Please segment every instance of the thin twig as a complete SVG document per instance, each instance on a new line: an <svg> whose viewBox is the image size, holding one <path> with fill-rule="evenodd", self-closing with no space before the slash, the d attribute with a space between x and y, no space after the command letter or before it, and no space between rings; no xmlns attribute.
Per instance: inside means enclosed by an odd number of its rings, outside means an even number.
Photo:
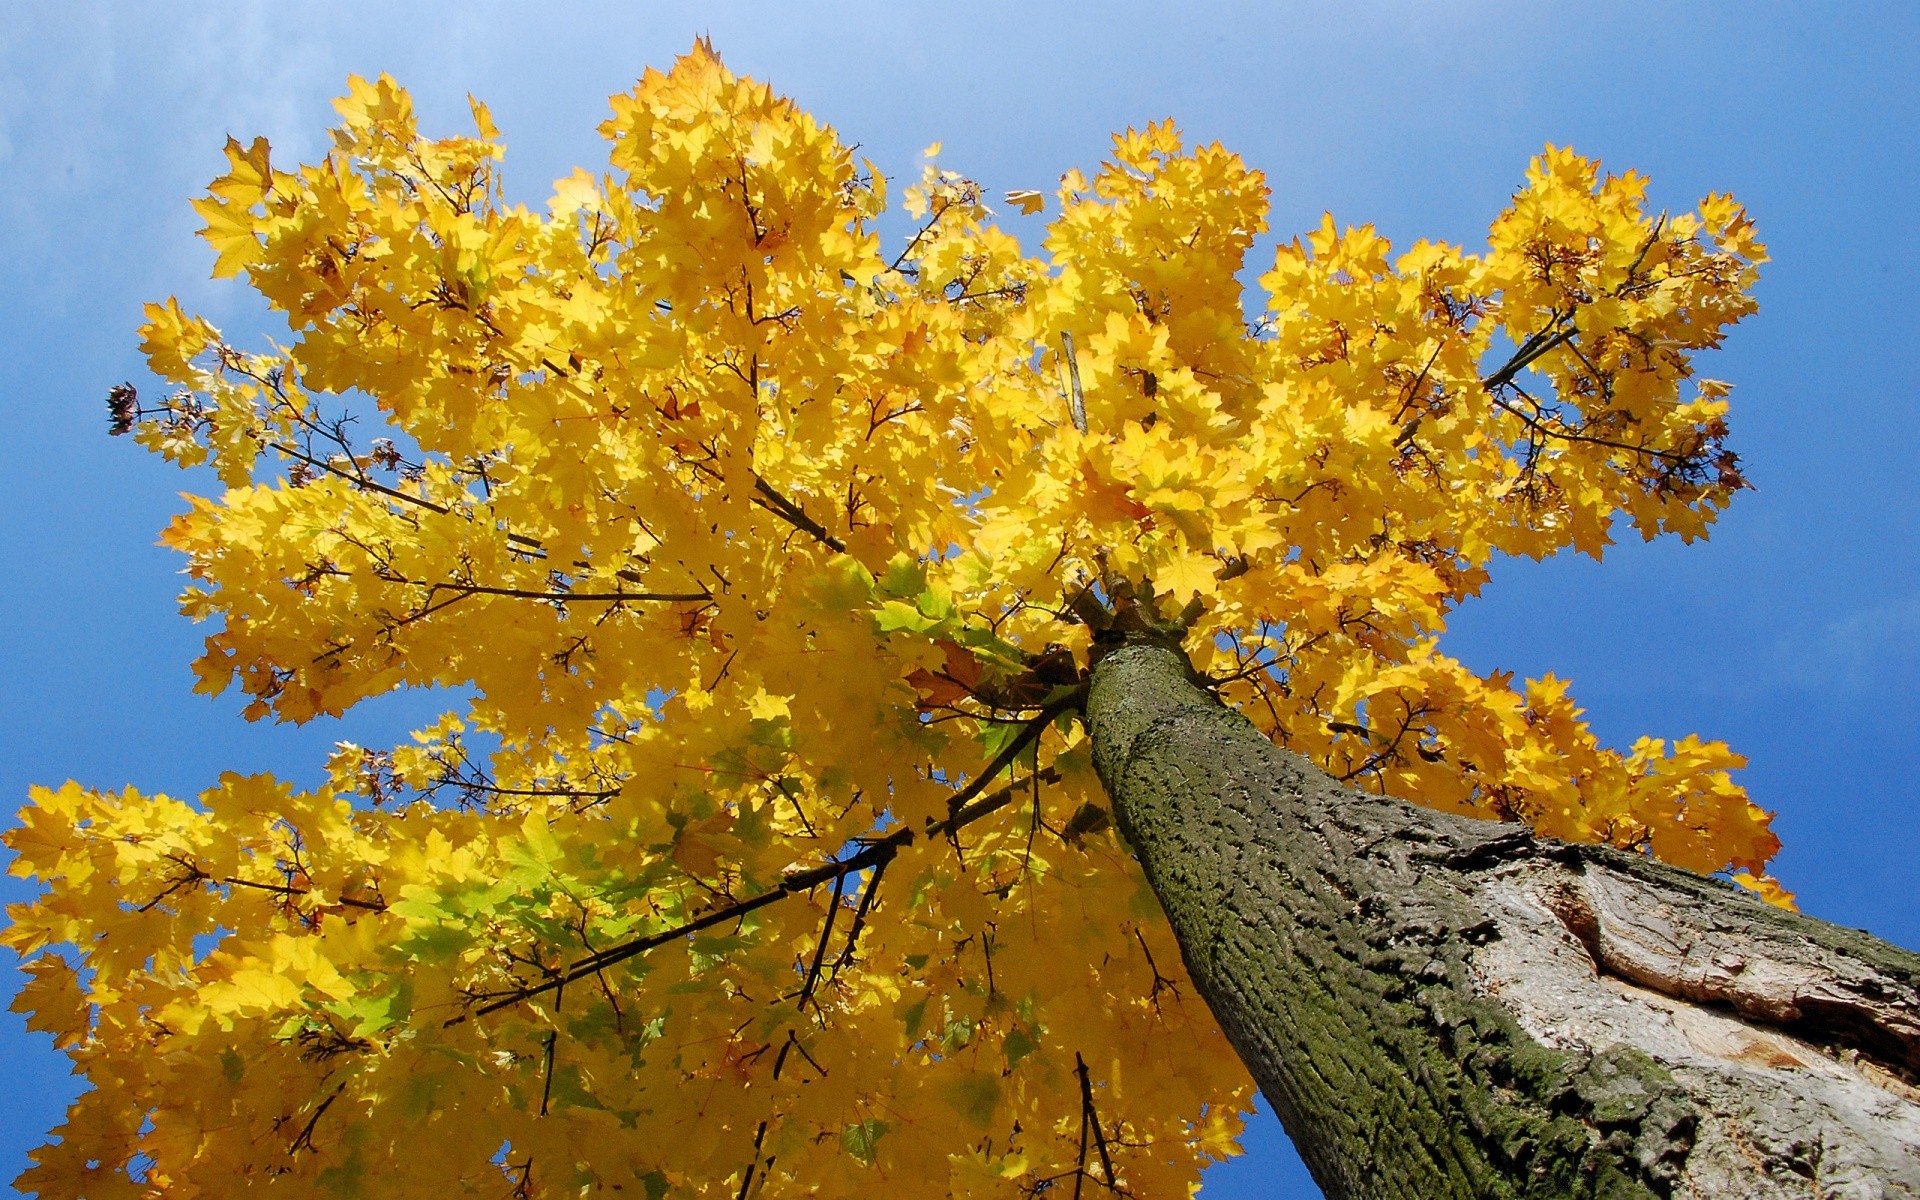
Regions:
<svg viewBox="0 0 1920 1200"><path fill-rule="evenodd" d="M874 867L865 887L851 926L845 946L831 968L830 978L837 976L841 969L854 962L857 942L877 893L880 881L887 864L882 861Z"/></svg>
<svg viewBox="0 0 1920 1200"><path fill-rule="evenodd" d="M1094 1103L1089 1071L1080 1053L1076 1052L1076 1073L1080 1087L1082 1102L1082 1128L1080 1158L1082 1178L1085 1172L1086 1133L1090 1125L1105 1177L1104 1182L1109 1191L1119 1192L1107 1142ZM1076 1182L1076 1196L1079 1192L1079 1178Z"/></svg>
<svg viewBox="0 0 1920 1200"><path fill-rule="evenodd" d="M833 928L844 897L844 889L847 875L843 873L833 879L833 894L828 905L821 932L817 941L813 959L809 966L797 998L796 1010L803 1012L810 1001L820 978Z"/></svg>

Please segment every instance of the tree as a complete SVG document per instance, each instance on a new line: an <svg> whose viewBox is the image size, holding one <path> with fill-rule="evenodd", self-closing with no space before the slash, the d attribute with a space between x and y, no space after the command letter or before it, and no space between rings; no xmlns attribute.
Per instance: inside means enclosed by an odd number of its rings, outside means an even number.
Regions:
<svg viewBox="0 0 1920 1200"><path fill-rule="evenodd" d="M34 976L23 998L94 1083L22 1182L48 1196L288 1185L336 1190L757 1195L904 1186L959 1194L1176 1193L1230 1144L1261 1060L1191 934L1195 900L1174 879L1202 851L1157 852L1158 809L1125 780L1141 738L1103 734L1103 715L1169 692L1167 647L1262 735L1366 790L1734 876L1776 902L1767 819L1730 781L1726 746L1645 741L1624 756L1597 745L1559 682L1474 677L1433 641L1496 553L1602 552L1612 523L1695 538L1745 482L1724 446L1725 385L1693 377L1690 357L1745 313L1760 249L1742 210L1721 196L1678 218L1644 212L1642 181L1550 149L1478 255L1423 243L1397 259L1372 231L1325 228L1279 254L1265 314L1249 328L1236 275L1265 214L1261 178L1219 147L1188 150L1170 125L1126 134L1095 178L1067 177L1042 261L993 226L977 186L931 167L902 203L921 225L894 258L878 248L887 183L808 117L698 49L614 103L612 176L562 179L545 216L500 201L497 134L476 104L477 138L423 139L393 82L354 82L326 162L286 173L254 142L199 204L220 262L288 316L293 344L246 354L171 303L152 310L144 348L174 392L153 404L117 389L115 427L227 484L168 528L196 578L183 607L218 624L197 667L205 691L240 685L254 715L299 721L404 685L467 689L461 706L404 748L340 748L320 789L231 775L193 802L67 787L39 793L9 844L50 890L6 934ZM1446 1126L1501 1145L1498 1186L1657 1190L1690 1167L1681 1096L1631 1053L1529 1052L1515 1076L1475 1077L1477 1048L1541 1035L1473 1009ZM1425 890L1452 872L1551 860L1681 889L1701 911L1747 913L1722 885L1682 884L1628 853L1538 851L1511 826L1405 815L1436 848L1352 903L1431 952L1412 971L1415 999L1473 999L1476 923ZM1843 1004L1798 1032L1860 1051L1850 1070L1908 1120L1913 970L1895 951L1847 944L1885 1009ZM1331 1193L1367 1188L1354 1140L1295 1129ZM1508 1091L1534 1124L1479 1120L1476 1098ZM1178 830L1217 792L1174 792ZM1350 797L1304 822L1317 831L1364 806ZM1274 1097L1296 1125L1326 1108Z"/></svg>

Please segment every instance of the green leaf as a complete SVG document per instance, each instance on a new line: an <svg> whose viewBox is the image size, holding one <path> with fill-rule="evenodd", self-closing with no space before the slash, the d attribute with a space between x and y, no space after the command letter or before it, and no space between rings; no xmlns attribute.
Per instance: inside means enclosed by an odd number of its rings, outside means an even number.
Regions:
<svg viewBox="0 0 1920 1200"><path fill-rule="evenodd" d="M1003 1050L1009 1071L1017 1066L1019 1062L1038 1048L1038 1041L1022 1027L1016 1027L1007 1034L1003 1042Z"/></svg>
<svg viewBox="0 0 1920 1200"><path fill-rule="evenodd" d="M934 580L915 597L915 605L921 613L937 622L951 618L956 612L951 590L944 581Z"/></svg>
<svg viewBox="0 0 1920 1200"><path fill-rule="evenodd" d="M441 1091L449 1078L444 1071L415 1069L402 1074L393 1096L398 1115L407 1119L421 1119L437 1110Z"/></svg>
<svg viewBox="0 0 1920 1200"><path fill-rule="evenodd" d="M924 998L908 1006L901 1012L906 1028L906 1036L910 1041L916 1038L919 1033L923 1023L928 1002L928 998Z"/></svg>
<svg viewBox="0 0 1920 1200"><path fill-rule="evenodd" d="M916 557L903 553L895 556L889 563L886 574L878 580L880 593L890 597L901 598L915 596L926 588L925 564Z"/></svg>
<svg viewBox="0 0 1920 1200"><path fill-rule="evenodd" d="M770 803L761 805L742 804L731 832L742 844L754 849L762 849L771 843L776 832L774 822L776 805Z"/></svg>
<svg viewBox="0 0 1920 1200"><path fill-rule="evenodd" d="M975 1126L984 1128L990 1124L1000 1096L1000 1082L997 1075L982 1072L969 1074L948 1082L941 1089L943 1098L961 1116Z"/></svg>
<svg viewBox="0 0 1920 1200"><path fill-rule="evenodd" d="M867 1119L847 1128L842 1134L842 1143L847 1152L864 1165L871 1166L874 1159L876 1142L891 1128L886 1122L875 1119Z"/></svg>
<svg viewBox="0 0 1920 1200"><path fill-rule="evenodd" d="M537 813L533 813L522 823L521 832L524 840L519 846L510 843L503 847L503 852L510 860L527 861L536 864L547 864L560 860L564 853L552 832L549 822ZM525 860L521 860L515 852L524 849Z"/></svg>
<svg viewBox="0 0 1920 1200"><path fill-rule="evenodd" d="M927 617L914 605L898 600L887 600L874 613L874 629L882 635L899 631L924 632L942 624L939 619Z"/></svg>
<svg viewBox="0 0 1920 1200"><path fill-rule="evenodd" d="M984 722L979 729L979 737L987 757L991 759L1005 751L1019 736L1024 728L1021 724L1009 722ZM1039 744L1037 738L1020 757L1019 761L1030 764Z"/></svg>

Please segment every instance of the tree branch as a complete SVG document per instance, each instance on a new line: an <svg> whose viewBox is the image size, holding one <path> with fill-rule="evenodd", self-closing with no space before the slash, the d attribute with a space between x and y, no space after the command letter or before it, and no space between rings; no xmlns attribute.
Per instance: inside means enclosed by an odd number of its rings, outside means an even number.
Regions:
<svg viewBox="0 0 1920 1200"><path fill-rule="evenodd" d="M768 892L720 908L667 930L636 938L576 960L561 974L539 984L519 988L491 1000L475 1010L445 1020L447 1028L463 1023L470 1016L484 1016L533 998L672 941L736 920L761 908L824 883L837 882L858 871L883 865L916 840L943 838L1006 806L1014 796L1012 784L984 797L985 787L1037 738L1058 714L1083 702L1083 691L1077 688L1038 714L1012 742L989 762L973 782L953 795L946 819L931 821L918 833L910 826L901 826L846 857L790 873Z"/></svg>
<svg viewBox="0 0 1920 1200"><path fill-rule="evenodd" d="M754 490L757 494L752 503L778 516L822 544L837 552L846 553L846 544L826 530L821 524L806 514L802 508L785 497L757 474L753 472Z"/></svg>
<svg viewBox="0 0 1920 1200"><path fill-rule="evenodd" d="M1509 360L1492 374L1483 378L1480 384L1490 392L1511 382L1519 372L1551 350L1573 337L1577 330L1570 326L1553 332L1552 326L1567 318L1558 315L1549 326L1529 337Z"/></svg>
<svg viewBox="0 0 1920 1200"><path fill-rule="evenodd" d="M527 589L456 583L428 583L423 580L402 579L395 581L427 588L429 604L437 592L448 591L463 595L486 595L557 602L610 602L637 601L660 602L703 602L712 600L712 594L705 590L696 593L612 592L583 592Z"/></svg>

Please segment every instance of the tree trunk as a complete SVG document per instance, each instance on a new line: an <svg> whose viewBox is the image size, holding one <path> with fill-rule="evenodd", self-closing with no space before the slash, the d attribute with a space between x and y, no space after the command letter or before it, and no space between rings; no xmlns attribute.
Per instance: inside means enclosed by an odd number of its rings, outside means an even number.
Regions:
<svg viewBox="0 0 1920 1200"><path fill-rule="evenodd" d="M1615 849L1538 839L1519 826L1455 817L1351 790L1266 738L1192 682L1185 658L1163 646L1133 643L1108 654L1095 669L1088 707L1098 773L1175 931L1193 979L1329 1198L1682 1197L1747 1200L1781 1197L1920 1197L1920 957L1859 932L1771 908L1725 884Z"/></svg>

